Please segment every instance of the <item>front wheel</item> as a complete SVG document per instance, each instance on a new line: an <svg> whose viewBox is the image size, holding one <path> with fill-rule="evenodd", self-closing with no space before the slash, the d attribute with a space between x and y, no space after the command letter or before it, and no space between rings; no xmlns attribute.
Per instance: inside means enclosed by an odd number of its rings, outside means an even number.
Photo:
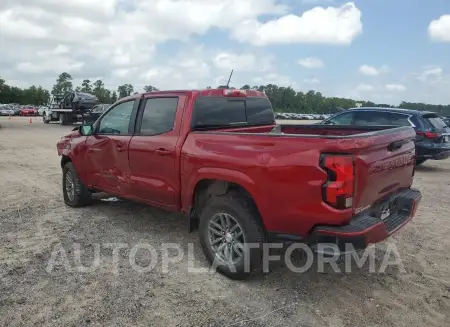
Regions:
<svg viewBox="0 0 450 327"><path fill-rule="evenodd" d="M262 261L262 250L265 234L259 220L259 214L251 201L243 195L231 193L211 198L206 205L201 211L199 230L200 241L204 254L211 265L220 273L232 279L240 280L248 278L253 272L261 267Z"/></svg>
<svg viewBox="0 0 450 327"><path fill-rule="evenodd" d="M60 114L59 115L59 124L62 125L66 125L67 123L66 114L62 113Z"/></svg>
<svg viewBox="0 0 450 327"><path fill-rule="evenodd" d="M62 185L63 191L63 196L65 204L72 207L81 207L86 206L90 204L92 200L92 194L85 186L81 181L72 163L73 162L68 162L63 169Z"/></svg>
<svg viewBox="0 0 450 327"><path fill-rule="evenodd" d="M43 114L43 120L44 124L48 124L50 122L50 118L44 113Z"/></svg>

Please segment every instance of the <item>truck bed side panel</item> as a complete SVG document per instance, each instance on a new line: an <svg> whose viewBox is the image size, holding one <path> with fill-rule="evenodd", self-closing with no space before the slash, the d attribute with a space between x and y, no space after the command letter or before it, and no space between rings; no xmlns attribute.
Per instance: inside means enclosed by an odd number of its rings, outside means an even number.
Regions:
<svg viewBox="0 0 450 327"><path fill-rule="evenodd" d="M257 205L265 226L268 231L306 236L317 222L326 225L341 225L347 223L354 214L354 209L373 202L394 191L411 186L413 165L409 162L402 165L415 149L412 141L406 141L398 151L392 152L387 150L387 146L393 142L414 137L414 130L404 129L399 132L389 132L359 137L335 138L309 137L252 133L194 132L188 135L181 154L182 158L181 176L183 207L191 205L195 185L203 178L214 178L214 174L205 173L212 169L221 170L220 178L240 184L251 194ZM346 153L355 155L356 177L354 208L343 210L334 209L322 201L322 187L328 175L318 166L321 153Z"/></svg>

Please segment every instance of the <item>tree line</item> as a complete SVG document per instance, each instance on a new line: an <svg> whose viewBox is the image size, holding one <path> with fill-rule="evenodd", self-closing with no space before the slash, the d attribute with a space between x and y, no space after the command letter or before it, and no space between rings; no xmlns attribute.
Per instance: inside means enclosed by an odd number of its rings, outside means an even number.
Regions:
<svg viewBox="0 0 450 327"><path fill-rule="evenodd" d="M362 101L344 98L334 97L325 97L319 92L312 90L305 92L297 91L290 87L283 87L272 84L256 86L244 85L241 89L251 89L265 92L270 100L275 111L281 112L304 113L333 113L350 108L355 107L359 104L363 106L378 107L395 107L429 111L436 112L445 115L450 115L450 105L436 105L421 103L402 102L397 106L393 106L389 104L379 104L369 101ZM51 92L40 86L33 86L23 89L13 86L7 85L4 80L0 78L0 103L14 103L23 104L44 105L48 103L52 95L63 95L73 90L91 93L97 96L102 103L113 103L119 99L137 93L132 84L125 84L118 86L117 90L110 90L106 88L104 82L101 80L92 81L88 79L83 80L81 85L74 87L72 76L65 72L58 76L56 82L53 86ZM159 91L155 86L149 85L145 85L144 92ZM224 88L227 86L219 85L218 88ZM206 88L213 88L210 85Z"/></svg>

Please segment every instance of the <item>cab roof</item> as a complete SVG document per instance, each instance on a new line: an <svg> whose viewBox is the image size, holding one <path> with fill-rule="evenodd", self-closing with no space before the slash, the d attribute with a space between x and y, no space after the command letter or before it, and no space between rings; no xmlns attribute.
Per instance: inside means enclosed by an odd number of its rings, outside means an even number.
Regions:
<svg viewBox="0 0 450 327"><path fill-rule="evenodd" d="M120 100L140 98L149 95L154 95L158 96L162 95L185 94L192 94L198 96L204 97L211 96L215 97L224 96L233 96L230 94L226 95L225 93L236 93L234 96L260 97L267 97L265 93L260 91L254 90L248 89L250 90L219 88L221 89L204 89L198 90L200 89L182 90L172 90L156 91L140 93L136 94L120 99ZM245 95L242 93L245 92Z"/></svg>

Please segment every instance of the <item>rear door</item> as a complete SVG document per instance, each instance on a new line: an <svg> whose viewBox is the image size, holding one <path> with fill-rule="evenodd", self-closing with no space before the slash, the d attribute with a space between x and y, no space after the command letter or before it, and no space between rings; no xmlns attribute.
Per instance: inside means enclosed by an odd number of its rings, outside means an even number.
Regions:
<svg viewBox="0 0 450 327"><path fill-rule="evenodd" d="M88 147L87 151L88 171L88 179L92 181L93 186L103 191L115 194L128 194L130 170L128 158L128 148L133 133L138 100L133 99L119 103L109 110L95 126L95 134L88 137L86 143Z"/></svg>
<svg viewBox="0 0 450 327"><path fill-rule="evenodd" d="M180 155L182 143L179 139L183 110L186 96L178 94L144 98L141 102L136 125L136 134L131 140L129 148L129 159L130 165L132 194L146 202L168 209L174 209L179 205L180 185Z"/></svg>

